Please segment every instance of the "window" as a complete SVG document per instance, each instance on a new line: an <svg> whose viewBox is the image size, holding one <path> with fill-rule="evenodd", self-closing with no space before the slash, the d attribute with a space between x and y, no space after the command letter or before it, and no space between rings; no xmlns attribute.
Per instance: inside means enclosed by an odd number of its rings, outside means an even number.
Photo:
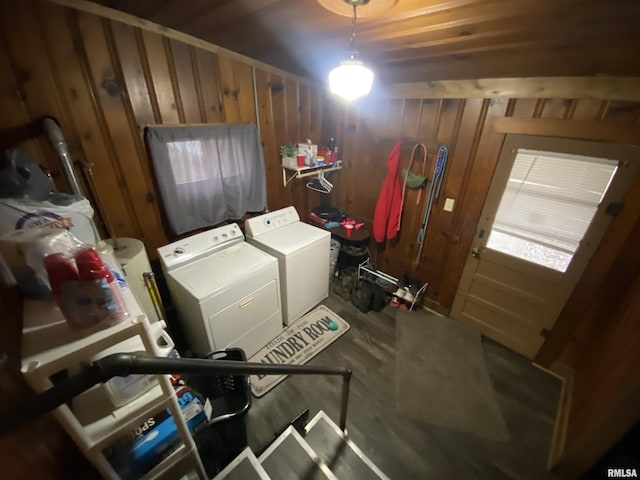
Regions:
<svg viewBox="0 0 640 480"><path fill-rule="evenodd" d="M256 125L201 125L197 126L146 127L145 137L166 213L171 227L177 235L200 228L211 226L230 219L240 219L245 213L263 211L266 207L266 182L263 155Z"/></svg>
<svg viewBox="0 0 640 480"><path fill-rule="evenodd" d="M617 169L617 161L583 156L519 149L517 154L488 239L487 247L519 258L563 272L567 269Z"/></svg>
<svg viewBox="0 0 640 480"><path fill-rule="evenodd" d="M180 185L198 182L206 180L207 176L205 165L205 156L202 140L184 140L184 141L167 142L167 152L169 156L172 171L176 185Z"/></svg>

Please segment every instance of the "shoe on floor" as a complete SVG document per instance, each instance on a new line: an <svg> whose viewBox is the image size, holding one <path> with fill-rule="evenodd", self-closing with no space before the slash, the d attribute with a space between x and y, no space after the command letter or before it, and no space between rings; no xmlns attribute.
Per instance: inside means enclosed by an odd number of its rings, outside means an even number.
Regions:
<svg viewBox="0 0 640 480"><path fill-rule="evenodd" d="M357 277L357 272L350 270L346 270L343 272L341 272L339 279L338 277L337 285L334 286L334 292L346 301L350 301L352 296L352 292L356 283Z"/></svg>

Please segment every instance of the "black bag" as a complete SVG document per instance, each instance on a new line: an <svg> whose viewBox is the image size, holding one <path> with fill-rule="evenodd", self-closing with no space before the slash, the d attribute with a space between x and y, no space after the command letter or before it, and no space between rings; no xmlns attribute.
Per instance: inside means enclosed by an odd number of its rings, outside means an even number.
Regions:
<svg viewBox="0 0 640 480"><path fill-rule="evenodd" d="M330 221L340 221L344 219L345 215L338 209L333 207L327 206L320 206L313 209L313 213L317 216L325 220Z"/></svg>
<svg viewBox="0 0 640 480"><path fill-rule="evenodd" d="M372 285L366 282L360 282L359 286L353 290L351 298L351 303L363 313L367 313L371 308L372 301L373 297L373 290Z"/></svg>
<svg viewBox="0 0 640 480"><path fill-rule="evenodd" d="M389 303L390 297L381 285L375 284L373 287L373 293L370 307L372 311L378 312L384 309L387 304Z"/></svg>

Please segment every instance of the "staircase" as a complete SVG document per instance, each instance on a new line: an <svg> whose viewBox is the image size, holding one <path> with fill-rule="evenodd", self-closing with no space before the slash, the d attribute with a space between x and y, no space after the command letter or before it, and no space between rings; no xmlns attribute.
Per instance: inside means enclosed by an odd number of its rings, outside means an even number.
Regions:
<svg viewBox="0 0 640 480"><path fill-rule="evenodd" d="M333 480L338 479L359 480L380 478L388 480L387 476L378 469L369 459L340 429L324 412L320 411L304 428L304 437L291 425L257 458L248 447L214 478L214 480L266 480L270 479L285 480Z"/></svg>

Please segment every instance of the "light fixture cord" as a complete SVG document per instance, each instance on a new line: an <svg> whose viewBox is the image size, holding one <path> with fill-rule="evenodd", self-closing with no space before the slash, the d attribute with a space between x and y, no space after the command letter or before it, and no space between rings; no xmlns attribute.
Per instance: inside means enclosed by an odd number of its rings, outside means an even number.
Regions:
<svg viewBox="0 0 640 480"><path fill-rule="evenodd" d="M353 1L353 6L352 29L352 34L350 42L351 54L352 58L357 52L356 45L355 46L356 38L356 25L357 15L356 11L357 7L357 2Z"/></svg>

